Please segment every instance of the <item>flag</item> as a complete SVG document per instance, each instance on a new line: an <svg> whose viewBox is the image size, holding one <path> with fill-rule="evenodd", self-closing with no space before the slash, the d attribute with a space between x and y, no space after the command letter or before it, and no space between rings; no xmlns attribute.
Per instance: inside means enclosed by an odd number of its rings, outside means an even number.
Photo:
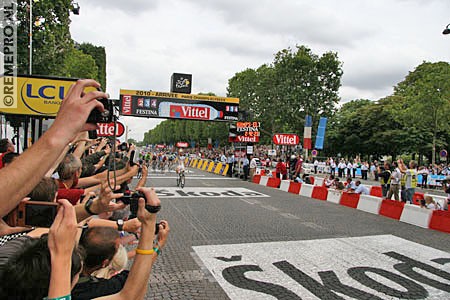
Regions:
<svg viewBox="0 0 450 300"><path fill-rule="evenodd" d="M308 115L306 115L305 122L304 133L304 137L303 148L306 149L311 149L312 147L311 133L312 125L312 117Z"/></svg>
<svg viewBox="0 0 450 300"><path fill-rule="evenodd" d="M318 128L315 145L315 149L323 149L325 133L326 129L327 119L326 117L321 117L319 123Z"/></svg>

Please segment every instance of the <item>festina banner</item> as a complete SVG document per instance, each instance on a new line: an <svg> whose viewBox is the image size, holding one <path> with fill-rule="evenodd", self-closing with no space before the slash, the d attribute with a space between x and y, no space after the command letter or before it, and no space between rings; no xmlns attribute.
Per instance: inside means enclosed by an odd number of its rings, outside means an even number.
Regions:
<svg viewBox="0 0 450 300"><path fill-rule="evenodd" d="M120 95L121 105L120 114L126 116L151 117L157 118L182 119L212 121L234 121L238 120L239 98L233 98L175 93L147 91L131 90L120 90Z"/></svg>
<svg viewBox="0 0 450 300"><path fill-rule="evenodd" d="M326 129L327 119L326 117L321 117L319 122L317 134L315 144L315 149L323 149L325 133Z"/></svg>
<svg viewBox="0 0 450 300"><path fill-rule="evenodd" d="M306 115L305 121L304 134L304 143L303 148L306 149L310 149L312 148L311 133L312 122L312 118L310 115Z"/></svg>

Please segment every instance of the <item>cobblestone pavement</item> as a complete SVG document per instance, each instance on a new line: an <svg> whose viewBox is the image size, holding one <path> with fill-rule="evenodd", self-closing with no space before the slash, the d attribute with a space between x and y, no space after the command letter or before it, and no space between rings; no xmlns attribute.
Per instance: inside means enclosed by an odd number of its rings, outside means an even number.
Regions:
<svg viewBox="0 0 450 300"><path fill-rule="evenodd" d="M227 295L194 252L192 246L289 241L296 241L331 238L360 237L374 235L391 235L450 253L450 235L426 229L326 202L307 198L236 179L225 178L194 169L186 178L186 187L198 187L200 192L202 187L215 188L226 188L231 190L235 187L246 188L271 197L238 197L232 198L210 197L194 197L162 198L162 209L157 218L169 220L171 228L170 239L163 253L158 259L153 270L146 299L228 299ZM146 186L176 188L175 174L155 175L151 171Z"/></svg>

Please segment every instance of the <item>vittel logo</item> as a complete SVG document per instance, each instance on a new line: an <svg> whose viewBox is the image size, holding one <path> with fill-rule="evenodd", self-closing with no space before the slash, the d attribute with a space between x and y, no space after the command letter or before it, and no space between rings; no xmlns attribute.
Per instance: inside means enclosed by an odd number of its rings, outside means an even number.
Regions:
<svg viewBox="0 0 450 300"><path fill-rule="evenodd" d="M298 135L294 134L275 134L273 137L273 142L278 145L296 145L299 143L299 139Z"/></svg>

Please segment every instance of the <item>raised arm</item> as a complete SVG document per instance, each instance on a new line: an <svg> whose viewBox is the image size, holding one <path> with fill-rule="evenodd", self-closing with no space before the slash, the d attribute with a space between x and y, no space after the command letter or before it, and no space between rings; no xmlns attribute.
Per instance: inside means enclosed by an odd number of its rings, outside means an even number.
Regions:
<svg viewBox="0 0 450 300"><path fill-rule="evenodd" d="M21 155L14 160L7 168L0 169L0 212L0 216L3 217L8 213L28 194L47 172L58 158L66 146L80 131L87 130L92 130L96 128L96 124L86 124L87 117L92 110L96 107L102 110L104 109L102 104L95 99L100 98L106 98L109 96L103 92L95 91L84 94L84 88L89 86L100 87L99 83L93 80L79 80L76 84L71 87L66 97L62 102L57 116L54 123L46 133L32 146Z"/></svg>

